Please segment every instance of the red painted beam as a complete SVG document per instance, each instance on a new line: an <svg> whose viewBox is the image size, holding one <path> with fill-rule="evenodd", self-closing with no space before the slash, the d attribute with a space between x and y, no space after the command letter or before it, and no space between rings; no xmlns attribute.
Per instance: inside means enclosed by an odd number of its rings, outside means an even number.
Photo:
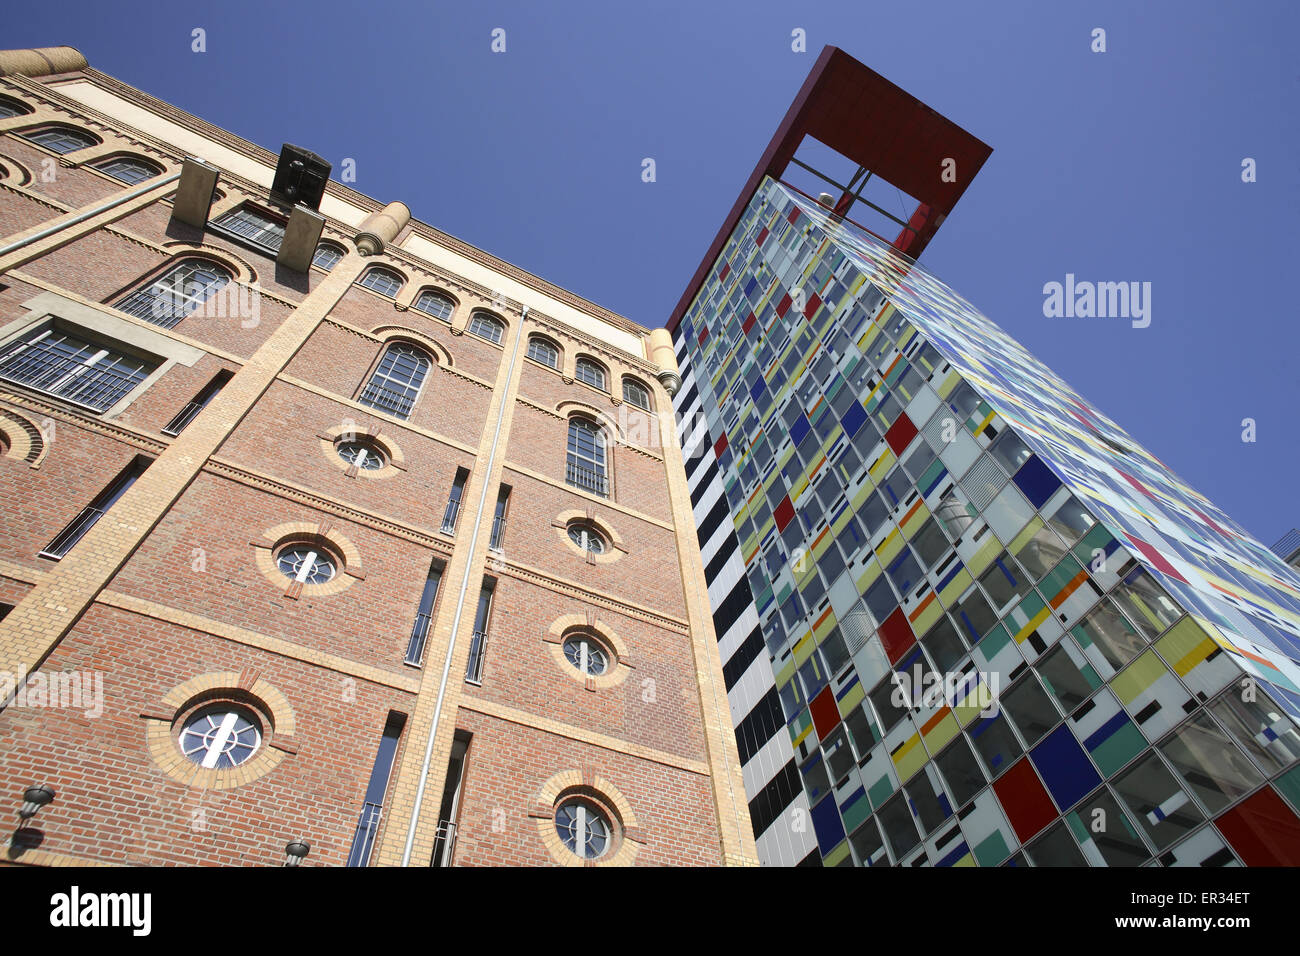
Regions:
<svg viewBox="0 0 1300 956"><path fill-rule="evenodd" d="M921 203L893 245L914 258L923 250L992 152L989 146L836 47L826 46L818 58L718 232L666 324L670 331L677 327L765 175L779 180L807 134L913 197ZM945 182L942 173L945 159L956 162L955 182Z"/></svg>

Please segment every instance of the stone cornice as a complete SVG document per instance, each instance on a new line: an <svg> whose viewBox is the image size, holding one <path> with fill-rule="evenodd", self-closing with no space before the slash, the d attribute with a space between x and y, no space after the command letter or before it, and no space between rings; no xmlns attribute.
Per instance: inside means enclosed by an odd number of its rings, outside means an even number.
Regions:
<svg viewBox="0 0 1300 956"><path fill-rule="evenodd" d="M451 545L430 530L403 523L395 519L369 511L254 470L246 468L224 459L214 456L203 466L205 472L268 492L287 500L329 513L355 524L435 550L444 556L450 556Z"/></svg>
<svg viewBox="0 0 1300 956"><path fill-rule="evenodd" d="M640 336L648 334L648 328L435 228L426 223L412 218L409 231L440 246L624 331ZM80 75L101 88L245 156L254 161L274 168L278 161L278 155L226 131L93 68L87 68ZM16 85L32 95L46 99L49 105L70 113L79 111L88 119L139 140L143 144L153 144L161 156L180 160L165 144L157 144L145 133L58 93L58 85L49 86L21 77ZM325 188L328 194L369 214L382 210L384 204L331 179ZM223 170L223 178L244 181ZM353 229L345 224L340 224L344 233ZM249 186L260 190L264 188L250 182ZM62 75L56 79L66 80L70 75ZM426 268L433 265L419 260ZM394 252L405 252L397 247Z"/></svg>
<svg viewBox="0 0 1300 956"><path fill-rule="evenodd" d="M155 456L161 454L166 446L164 442L145 433L85 414L74 407L66 406L58 402L46 401L34 394L10 391L6 387L0 391L0 407L8 406L14 410L35 413L120 441Z"/></svg>

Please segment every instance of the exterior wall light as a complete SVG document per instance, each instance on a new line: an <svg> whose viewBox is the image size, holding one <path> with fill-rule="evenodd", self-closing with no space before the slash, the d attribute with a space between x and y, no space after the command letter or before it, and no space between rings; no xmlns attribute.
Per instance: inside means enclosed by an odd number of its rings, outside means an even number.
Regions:
<svg viewBox="0 0 1300 956"><path fill-rule="evenodd" d="M23 802L19 812L20 818L25 821L35 816L40 809L54 800L56 796L56 791L46 784L28 786L23 792Z"/></svg>
<svg viewBox="0 0 1300 956"><path fill-rule="evenodd" d="M287 844L285 848L285 867L298 867L310 852L310 844L305 841L296 840Z"/></svg>

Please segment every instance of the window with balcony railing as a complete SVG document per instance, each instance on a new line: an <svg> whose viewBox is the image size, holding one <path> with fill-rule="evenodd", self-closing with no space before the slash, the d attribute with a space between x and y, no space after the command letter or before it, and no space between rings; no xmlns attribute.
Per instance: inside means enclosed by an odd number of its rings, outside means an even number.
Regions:
<svg viewBox="0 0 1300 956"><path fill-rule="evenodd" d="M396 751L405 722L406 716L392 710L388 716L368 784L346 865L350 867L364 867L369 864L378 836L383 816L383 806Z"/></svg>
<svg viewBox="0 0 1300 956"><path fill-rule="evenodd" d="M166 328L172 328L190 314L202 308L207 301L222 290L231 280L232 274L223 267L204 259L185 259L145 286L130 293L115 304L117 309L135 317Z"/></svg>
<svg viewBox="0 0 1300 956"><path fill-rule="evenodd" d="M503 551L504 530L509 498L511 489L507 486L502 486L499 492L494 514L492 527L489 542L489 549L496 551Z"/></svg>
<svg viewBox="0 0 1300 956"><path fill-rule="evenodd" d="M0 379L31 388L99 412L107 411L144 381L153 370L152 364L48 327L34 335L20 339L0 351Z"/></svg>
<svg viewBox="0 0 1300 956"><path fill-rule="evenodd" d="M463 496L464 488L468 478L468 473L467 469L459 468L455 475L439 532L446 534L454 534L458 520Z"/></svg>
<svg viewBox="0 0 1300 956"><path fill-rule="evenodd" d="M278 253L284 237L286 225L284 221L247 206L244 206L226 213L211 223L212 229L237 237L274 254Z"/></svg>
<svg viewBox="0 0 1300 956"><path fill-rule="evenodd" d="M566 466L566 483L585 491L603 497L608 497L608 486L606 440L603 430L593 422L580 418L572 418L569 425Z"/></svg>
<svg viewBox="0 0 1300 956"><path fill-rule="evenodd" d="M371 377L357 398L360 403L403 419L410 416L432 363L428 355L415 347L403 342L396 342L388 347Z"/></svg>
<svg viewBox="0 0 1300 956"><path fill-rule="evenodd" d="M442 566L435 562L431 567L425 582L410 636L404 662L416 666L421 665L442 576Z"/></svg>
<svg viewBox="0 0 1300 956"><path fill-rule="evenodd" d="M151 459L139 455L114 480L108 487L70 521L39 554L43 557L58 559L66 555L69 551L127 491L150 464Z"/></svg>
<svg viewBox="0 0 1300 956"><path fill-rule="evenodd" d="M470 683L480 684L482 680L488 634L488 626L493 595L493 583L485 579L480 595L467 665L465 680Z"/></svg>
<svg viewBox="0 0 1300 956"><path fill-rule="evenodd" d="M203 408L207 406L232 376L229 371L222 371L192 400L182 407L162 430L162 434L174 437L179 435L193 420Z"/></svg>

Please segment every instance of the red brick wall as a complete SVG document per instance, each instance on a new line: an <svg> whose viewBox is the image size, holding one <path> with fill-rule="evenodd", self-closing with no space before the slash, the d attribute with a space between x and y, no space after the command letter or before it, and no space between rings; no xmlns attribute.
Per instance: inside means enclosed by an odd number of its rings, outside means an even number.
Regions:
<svg viewBox="0 0 1300 956"><path fill-rule="evenodd" d="M609 626L626 645L632 668L621 683L589 692L569 664L559 665L543 636L552 623L567 614L582 613L586 606L581 600L502 574L495 587L481 687L466 685L465 695L482 698L691 759L704 759L699 706L694 702L691 651L687 636L596 606L597 622Z"/></svg>
<svg viewBox="0 0 1300 956"><path fill-rule="evenodd" d="M620 791L631 806L646 842L637 852L636 865L717 865L719 839L711 808L708 778L685 770L643 760L461 708L456 725L472 733L460 806L455 865L548 865L554 862L540 838L536 820L527 815L537 802L537 794L552 775L588 765Z"/></svg>
<svg viewBox="0 0 1300 956"><path fill-rule="evenodd" d="M299 836L312 843L309 865L341 865L346 861L388 711L408 712L410 695L294 660L109 607L96 604L52 654L44 671L102 672L104 711L93 719L77 708L8 708L0 717L6 743L0 750L0 780L49 783L59 795L32 824L45 835L40 849L129 864L280 865L287 841ZM230 790L201 790L176 781L157 768L147 748L145 712L159 712L163 695L195 676L211 672L239 671L248 666L289 697L296 721L295 746L267 776ZM205 830L191 828L200 807Z"/></svg>

